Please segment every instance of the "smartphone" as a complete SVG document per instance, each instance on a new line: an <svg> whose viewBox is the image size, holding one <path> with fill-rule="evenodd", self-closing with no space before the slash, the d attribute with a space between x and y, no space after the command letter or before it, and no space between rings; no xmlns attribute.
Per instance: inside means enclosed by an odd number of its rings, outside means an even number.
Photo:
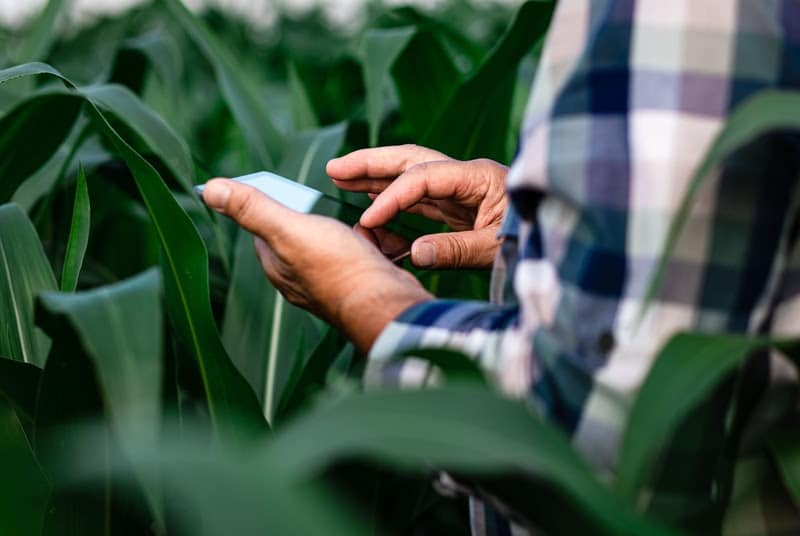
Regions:
<svg viewBox="0 0 800 536"><path fill-rule="evenodd" d="M316 214L333 217L350 225L355 225L364 209L323 193L315 189L270 172L262 171L231 179L252 187L269 196L280 203L299 212ZM205 185L195 186L195 190L201 197Z"/></svg>
<svg viewBox="0 0 800 536"><path fill-rule="evenodd" d="M315 189L270 172L262 171L231 179L251 186L269 196L280 203L298 212L309 213L332 217L349 225L355 225L359 220L364 208L325 194ZM401 236L410 243L425 232L396 222L391 222L384 227L392 232ZM393 262L401 261L410 255L410 251L406 251L391 258ZM204 185L195 186L195 191L202 196Z"/></svg>

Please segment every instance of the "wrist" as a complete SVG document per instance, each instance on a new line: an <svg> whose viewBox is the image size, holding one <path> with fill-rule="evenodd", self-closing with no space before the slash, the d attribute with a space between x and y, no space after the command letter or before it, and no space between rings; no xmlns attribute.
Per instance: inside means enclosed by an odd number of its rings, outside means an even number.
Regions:
<svg viewBox="0 0 800 536"><path fill-rule="evenodd" d="M368 353L373 344L385 327L413 305L433 299L432 295L424 289L410 273L394 267L379 273L373 273L363 278L358 287L343 295L334 314L334 322L364 355Z"/></svg>

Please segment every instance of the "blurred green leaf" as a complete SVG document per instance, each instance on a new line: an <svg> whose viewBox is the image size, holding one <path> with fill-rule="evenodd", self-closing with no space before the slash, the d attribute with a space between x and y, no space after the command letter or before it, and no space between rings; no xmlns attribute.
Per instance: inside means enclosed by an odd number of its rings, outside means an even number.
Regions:
<svg viewBox="0 0 800 536"><path fill-rule="evenodd" d="M365 528L352 513L348 506L318 482L293 482L281 477L280 460L257 457L245 446L215 445L210 449L202 431L186 429L181 436L169 435L156 444L142 439L132 445L131 463L135 469L160 472L169 495L180 507L171 512L177 534L217 536L223 534L252 535L261 534L315 534L355 536L367 533ZM63 463L70 473L73 487L85 487L89 484L101 485L106 473L102 461L92 454L103 444L103 429L85 428L76 430L76 435L83 448ZM112 469L118 477L129 478L131 468L117 463Z"/></svg>
<svg viewBox="0 0 800 536"><path fill-rule="evenodd" d="M558 525L549 528L565 534L670 534L668 530L639 517L596 479L587 465L573 450L567 438L553 426L545 423L521 404L500 397L483 388L463 386L413 392L374 392L346 397L303 416L284 427L267 446L263 454L264 459L282 460L281 472L302 481L318 473L336 461L357 457L416 471L444 470L469 475L477 480L492 475L521 474L546 484L547 488L564 496L562 515L558 515Z"/></svg>
<svg viewBox="0 0 800 536"><path fill-rule="evenodd" d="M90 202L85 173L81 164L77 177L75 199L73 207L72 220L65 256L61 282L61 291L70 292L76 289L89 238L90 226Z"/></svg>
<svg viewBox="0 0 800 536"><path fill-rule="evenodd" d="M43 10L32 22L30 27L26 29L26 37L16 57L18 63L43 60L47 55L53 43L58 37L60 22L65 14L65 10L68 6L68 0L48 0Z"/></svg>
<svg viewBox="0 0 800 536"><path fill-rule="evenodd" d="M305 361L296 358L291 373L288 378L275 414L276 420L284 420L290 417L310 401L325 387L328 371L346 343L342 335L334 328L329 328Z"/></svg>
<svg viewBox="0 0 800 536"><path fill-rule="evenodd" d="M47 482L34 456L28 439L14 408L0 392L0 465L3 471L3 480L0 486L0 533L11 535L32 535L41 533L50 490Z"/></svg>
<svg viewBox="0 0 800 536"><path fill-rule="evenodd" d="M420 140L425 135L461 80L461 75L450 56L440 42L436 35L428 31L416 33L392 66L392 77L396 86L403 118L411 126L414 138Z"/></svg>
<svg viewBox="0 0 800 536"><path fill-rule="evenodd" d="M771 346L778 348L792 356L797 356L800 343L789 341L777 341L733 335L720 335L693 333L683 333L673 337L659 353L631 408L621 447L615 488L625 497L634 501L648 477L654 459L664 446L672 433L693 409L702 403L723 378L737 367L756 350Z"/></svg>
<svg viewBox="0 0 800 536"><path fill-rule="evenodd" d="M433 123L423 141L423 145L430 146L458 159L470 159L480 157L490 158L503 163L508 163L511 156L507 151L506 136L509 125L517 70L522 59L544 38L556 3L546 0L531 0L521 6L512 24L500 42L476 71L458 87L452 97Z"/></svg>
<svg viewBox="0 0 800 536"><path fill-rule="evenodd" d="M294 63L290 62L288 66L288 78L289 90L291 95L292 115L295 129L300 131L314 128L318 126L318 121L304 84Z"/></svg>
<svg viewBox="0 0 800 536"><path fill-rule="evenodd" d="M97 372L104 406L109 414L112 428L119 439L124 453L131 455L128 445L135 439L147 438L154 443L160 431L162 375L161 367L162 339L162 317L159 273L154 269L119 283L76 294L46 293L41 296L41 306L51 315L60 315L73 329ZM154 510L158 509L157 474L141 474L141 480ZM131 432L134 427L139 437L131 438Z"/></svg>
<svg viewBox="0 0 800 536"><path fill-rule="evenodd" d="M796 506L800 505L800 434L797 430L791 429L779 433L777 437L771 439L769 446L784 484Z"/></svg>
<svg viewBox="0 0 800 536"><path fill-rule="evenodd" d="M62 95L55 95L44 92L25 99L0 119L0 202L7 202L23 182L35 171L44 165L66 139L78 117L82 106L81 101ZM0 84L4 81L6 71L0 71ZM44 130L41 125L48 125Z"/></svg>
<svg viewBox="0 0 800 536"><path fill-rule="evenodd" d="M403 28L380 29L369 30L364 37L361 48L361 52L366 91L366 101L367 117L369 125L369 144L375 147L378 143L378 135L383 113L384 104L383 100L389 78L390 71L398 57L408 44L416 31L415 27L401 27Z"/></svg>
<svg viewBox="0 0 800 536"><path fill-rule="evenodd" d="M0 281L0 354L14 359L41 366L44 362L50 345L48 338L34 325L34 298L38 292L56 289L56 281L35 229L28 218L19 206L12 204L0 205L0 273L4 274Z"/></svg>
<svg viewBox="0 0 800 536"><path fill-rule="evenodd" d="M341 123L323 128L294 134L289 139L278 171L281 175L314 188L330 196L338 197L339 191L327 175L325 169L327 162L338 154L344 142L347 124Z"/></svg>
<svg viewBox="0 0 800 536"><path fill-rule="evenodd" d="M262 102L248 81L242 68L235 58L207 27L186 9L179 0L159 0L178 25L186 32L214 69L220 89L238 125L242 130L250 150L260 166L266 169L272 169L279 160L285 141L283 136L274 125Z"/></svg>
<svg viewBox="0 0 800 536"><path fill-rule="evenodd" d="M36 395L42 370L36 366L0 356L0 399L4 399L16 412L29 437L32 437L32 427L35 413Z"/></svg>
<svg viewBox="0 0 800 536"><path fill-rule="evenodd" d="M141 94L146 74L146 64L149 63L155 73L161 80L174 99L173 104L178 105L180 79L183 71L183 57L180 49L170 33L162 29L157 29L123 41L113 64L110 82L125 85L137 94Z"/></svg>
<svg viewBox="0 0 800 536"><path fill-rule="evenodd" d="M297 359L302 366L323 335L312 315L286 302L265 277L262 266L256 257L251 234L239 229L235 250L234 266L227 298L222 333L223 341L234 362L256 392L262 404L266 416L271 422ZM335 193L335 188L324 172L327 161L337 154L344 138L345 125L341 124L322 129L296 134L291 138L279 171L283 175L322 190ZM297 356L296 348L302 338L308 350Z"/></svg>
<svg viewBox="0 0 800 536"><path fill-rule="evenodd" d="M213 422L218 432L220 427L230 426L230 415L238 415L239 419L249 419L253 430L263 425L255 396L229 359L220 340L209 302L208 255L202 240L187 214L181 208L156 170L134 150L113 128L95 102L76 89L62 93L49 93L54 97L61 98L66 95L89 104L88 112L97 130L106 136L129 168L155 227L163 251L164 281L170 318L177 334L197 359L207 396ZM45 74L57 77L74 89L74 84L56 70L46 64L27 64L0 72L0 80L29 75ZM244 430L227 428L234 436Z"/></svg>
<svg viewBox="0 0 800 536"><path fill-rule="evenodd" d="M110 481L111 469L120 455L107 420L109 411L97 373L75 317L48 310L46 305L37 308L37 322L54 341L39 383L36 407L34 441L36 456L53 489L46 513L43 533L48 535L75 534L141 534L143 529L142 520L128 510L135 502L122 503L115 485ZM91 455L102 469L104 476L99 493L86 488L70 489L65 488L71 470L67 461L82 455L84 446L71 428L77 423L85 420L95 421L102 430L101 439L95 442ZM79 301L87 295L74 298ZM102 294L102 288L94 293ZM104 323L113 323L113 318Z"/></svg>
<svg viewBox="0 0 800 536"><path fill-rule="evenodd" d="M155 437L161 412L161 379L162 317L159 272L152 268L143 274L115 284L77 293L43 293L40 298L42 307L52 314L60 315L71 324L98 372L103 394L117 434L124 440L128 427L143 422L152 424L151 436Z"/></svg>
<svg viewBox="0 0 800 536"><path fill-rule="evenodd" d="M765 90L748 99L736 108L728 117L724 127L717 136L702 162L692 176L681 204L671 222L667 238L658 261L644 300L641 312L642 317L650 304L660 291L668 262L674 252L681 232L685 224L694 201L703 184L711 177L711 172L714 167L722 164L725 159L748 143L769 132L783 129L798 130L800 126L800 92L788 92Z"/></svg>
<svg viewBox="0 0 800 536"><path fill-rule="evenodd" d="M109 85L100 85L82 89L82 94L104 110L109 112L143 140L150 151L161 159L185 191L193 194L194 168L190 151L186 143L172 128L150 109L133 93L123 86Z"/></svg>

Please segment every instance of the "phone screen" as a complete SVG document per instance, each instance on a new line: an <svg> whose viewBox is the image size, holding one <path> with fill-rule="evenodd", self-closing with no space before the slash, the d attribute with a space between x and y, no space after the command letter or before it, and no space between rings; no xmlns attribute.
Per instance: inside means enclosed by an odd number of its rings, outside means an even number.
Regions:
<svg viewBox="0 0 800 536"><path fill-rule="evenodd" d="M270 172L262 171L231 179L250 186L269 196L280 203L299 212L322 215L332 217L351 225L357 222L363 209L327 195L315 189ZM202 195L204 185L195 186L195 192Z"/></svg>

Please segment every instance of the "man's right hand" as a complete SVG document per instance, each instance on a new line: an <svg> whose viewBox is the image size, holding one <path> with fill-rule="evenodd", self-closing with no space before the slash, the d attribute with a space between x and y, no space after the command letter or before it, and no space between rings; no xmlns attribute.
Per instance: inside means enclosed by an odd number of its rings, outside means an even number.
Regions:
<svg viewBox="0 0 800 536"><path fill-rule="evenodd" d="M374 203L361 215L360 226L368 230L384 251L398 248L397 238L380 229L400 212L413 213L448 224L454 232L426 235L417 239L411 246L411 262L419 268L487 268L491 266L501 241L497 236L507 205L505 190L506 167L490 160L457 161L433 150L413 145L405 145L361 150L330 161L327 166L327 172L337 186L345 190L369 193Z"/></svg>

